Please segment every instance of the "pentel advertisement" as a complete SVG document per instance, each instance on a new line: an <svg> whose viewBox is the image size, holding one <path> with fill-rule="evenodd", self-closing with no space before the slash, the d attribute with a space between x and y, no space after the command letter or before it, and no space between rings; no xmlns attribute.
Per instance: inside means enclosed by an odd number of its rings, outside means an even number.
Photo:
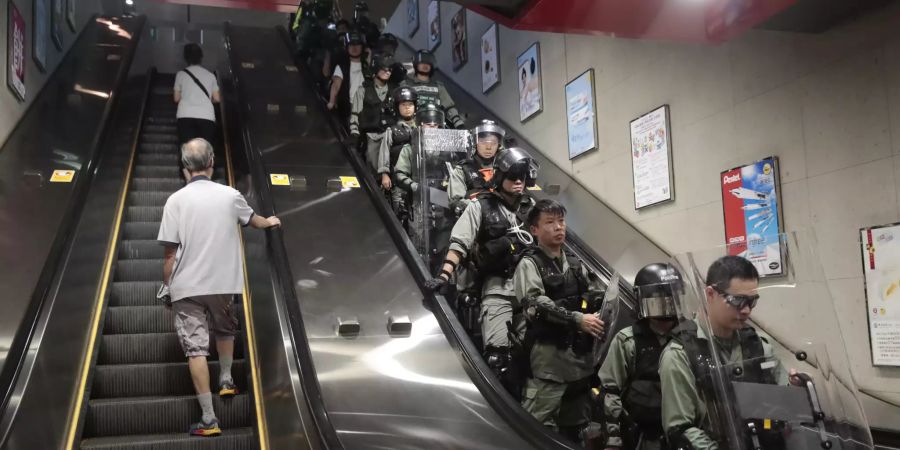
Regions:
<svg viewBox="0 0 900 450"><path fill-rule="evenodd" d="M782 228L780 208L778 162L777 157L770 157L757 162L722 172L720 178L722 190L726 243L730 254L744 257L754 264L762 277L783 274L783 253L780 238Z"/></svg>
<svg viewBox="0 0 900 450"><path fill-rule="evenodd" d="M860 236L871 348L873 366L891 366L900 367L900 223L860 229Z"/></svg>

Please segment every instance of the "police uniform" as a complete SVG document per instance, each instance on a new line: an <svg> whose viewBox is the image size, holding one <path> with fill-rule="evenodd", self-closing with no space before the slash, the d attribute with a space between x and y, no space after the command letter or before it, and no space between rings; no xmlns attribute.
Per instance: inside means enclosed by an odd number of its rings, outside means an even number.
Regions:
<svg viewBox="0 0 900 450"><path fill-rule="evenodd" d="M493 176L493 158L490 162L486 162L480 157L476 155L458 164L454 167L450 174L447 190L451 209L460 213L465 210L468 204L480 194L490 190L490 182Z"/></svg>
<svg viewBox="0 0 900 450"><path fill-rule="evenodd" d="M465 124L456 107L454 102L442 82L432 79L425 81L415 78L407 78L400 86L408 86L415 90L418 96L417 101L417 111L423 109L426 104L433 104L442 108L445 113L446 119L454 128L463 128Z"/></svg>
<svg viewBox="0 0 900 450"><path fill-rule="evenodd" d="M715 399L708 371L704 371L701 364L692 365L691 361L703 361L709 358L709 335L695 319L684 321L672 331L673 338L663 351L660 361L660 374L662 393L662 422L671 448L692 448L696 450L715 450L728 448L715 433L706 399ZM734 380L770 384L787 385L789 380L787 373L778 359L774 357L772 347L749 326L735 333L731 339L713 337L720 359L726 364L739 364L743 361L764 359L766 364L744 364L740 377L729 371Z"/></svg>
<svg viewBox="0 0 900 450"><path fill-rule="evenodd" d="M671 338L671 333L659 334L650 327L648 319L641 319L633 326L624 329L617 333L610 344L607 355L598 373L600 384L604 392L603 403L603 415L606 420L605 427L605 447L634 449L637 444L636 434L641 434L641 450L660 450L663 433L661 426L661 397L658 371L660 354Z"/></svg>
<svg viewBox="0 0 900 450"><path fill-rule="evenodd" d="M350 134L361 135L365 132L366 142L366 158L373 170L377 171L379 163L379 151L386 128L394 121L394 117L384 114L386 110L391 110L392 99L389 94L396 87L389 84L380 85L375 80L366 80L353 97L350 121Z"/></svg>
<svg viewBox="0 0 900 450"><path fill-rule="evenodd" d="M513 280L516 298L523 303L528 329L525 335L526 351L530 349L530 362L532 377L527 381L523 395L522 406L545 426L556 428L570 428L586 425L590 418L590 377L593 372L593 337L579 330L584 314L592 313L601 306L585 299L588 291L601 288L574 254L567 252L555 257L541 246L528 251L517 266Z"/></svg>
<svg viewBox="0 0 900 450"><path fill-rule="evenodd" d="M406 191L401 190L396 184L396 178L395 176L396 166L404 149L407 149L406 165L409 172L411 165L411 154L412 150L411 141L417 127L415 120L401 120L392 126L387 128L381 140L377 161L376 170L379 175L388 174L394 181L394 185L391 190L391 198L396 213Z"/></svg>

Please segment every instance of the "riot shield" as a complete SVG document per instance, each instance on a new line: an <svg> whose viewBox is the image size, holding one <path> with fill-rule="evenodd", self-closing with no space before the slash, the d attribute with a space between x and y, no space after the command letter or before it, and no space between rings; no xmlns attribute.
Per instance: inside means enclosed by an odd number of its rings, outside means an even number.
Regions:
<svg viewBox="0 0 900 450"><path fill-rule="evenodd" d="M696 412L693 425L702 429L707 436L701 438L717 442L720 449L753 450L873 449L870 431L850 368L850 363L833 300L816 252L816 243L810 232L797 232L785 235L772 235L761 249L758 241L677 255L673 262L684 274L685 290L681 305L685 319L675 336L686 354L685 363L690 366L704 410ZM673 385L667 386L666 377L678 364L664 354L660 371L663 381L663 403ZM755 268L760 276L758 283L743 278Z"/></svg>
<svg viewBox="0 0 900 450"><path fill-rule="evenodd" d="M470 141L470 133L466 130L454 130L430 128L419 128L417 141L414 147L415 156L412 162L412 178L419 186L412 196L413 213L410 223L411 238L420 255L428 263L432 273L442 260L449 245L449 237L454 221L454 216L450 208L447 188L449 177L452 167L466 158Z"/></svg>

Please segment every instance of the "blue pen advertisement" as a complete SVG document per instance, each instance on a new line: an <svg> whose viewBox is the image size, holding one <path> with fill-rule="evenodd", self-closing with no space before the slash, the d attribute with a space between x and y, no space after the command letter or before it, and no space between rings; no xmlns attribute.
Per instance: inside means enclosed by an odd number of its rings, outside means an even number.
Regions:
<svg viewBox="0 0 900 450"><path fill-rule="evenodd" d="M593 69L589 69L566 85L565 94L567 109L568 147L570 159L582 154L597 147L597 130L595 117Z"/></svg>
<svg viewBox="0 0 900 450"><path fill-rule="evenodd" d="M780 236L782 227L780 209L778 162L777 157L770 157L751 164L729 170L721 173L721 180L726 240L730 254L741 256L753 262L762 277L784 274L783 254Z"/></svg>

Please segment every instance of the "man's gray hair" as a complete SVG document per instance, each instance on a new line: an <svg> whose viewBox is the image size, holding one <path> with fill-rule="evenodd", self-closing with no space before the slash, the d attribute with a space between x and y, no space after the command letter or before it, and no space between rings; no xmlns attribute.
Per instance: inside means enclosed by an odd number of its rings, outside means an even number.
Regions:
<svg viewBox="0 0 900 450"><path fill-rule="evenodd" d="M202 171L210 167L213 161L214 153L212 145L206 140L202 138L195 138L182 145L181 150L181 159L184 166L187 170L194 172Z"/></svg>

